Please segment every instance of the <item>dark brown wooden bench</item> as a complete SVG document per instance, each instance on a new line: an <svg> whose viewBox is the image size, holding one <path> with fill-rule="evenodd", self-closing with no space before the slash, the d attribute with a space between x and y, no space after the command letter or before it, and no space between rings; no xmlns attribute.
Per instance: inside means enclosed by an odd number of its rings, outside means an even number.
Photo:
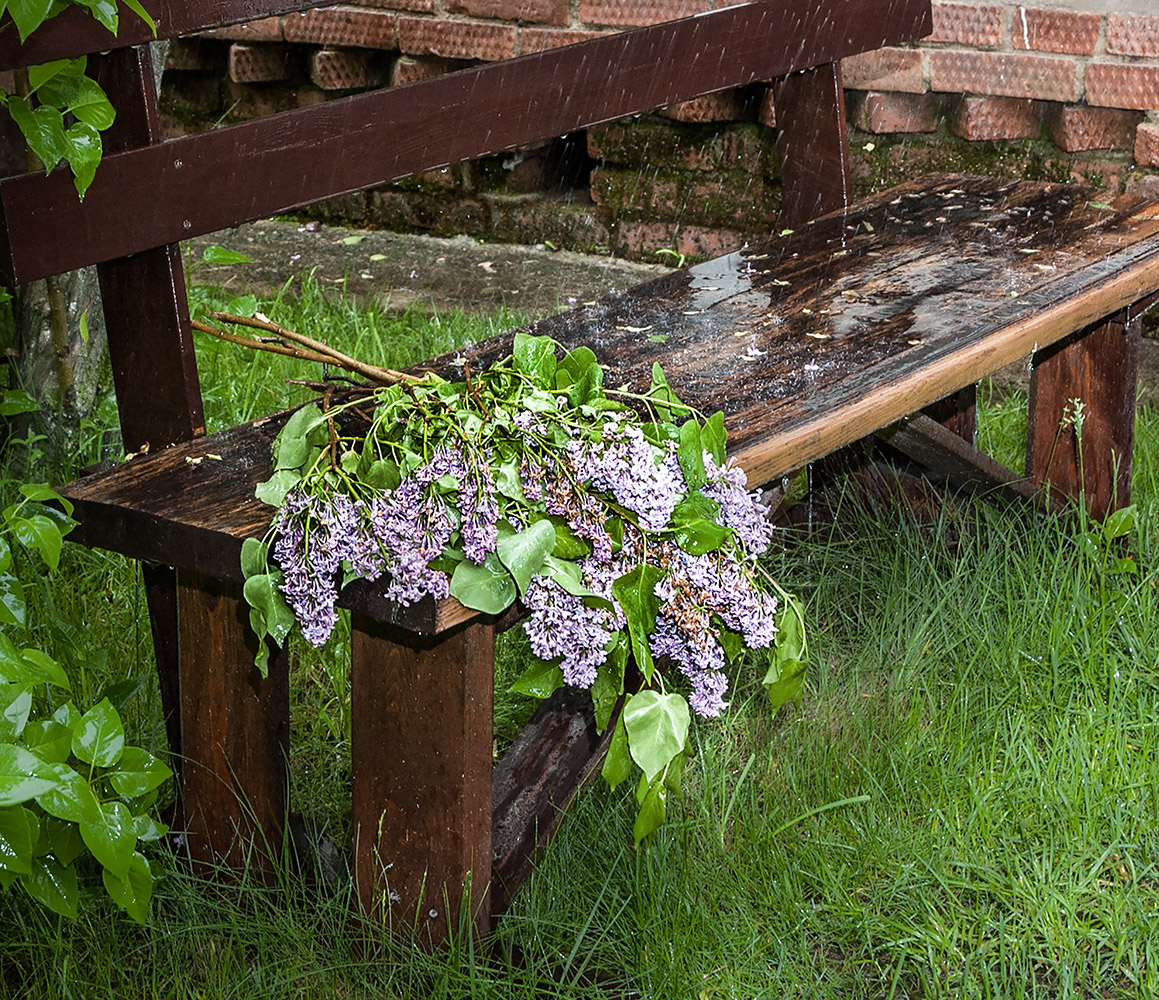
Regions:
<svg viewBox="0 0 1159 1000"><path fill-rule="evenodd" d="M688 403L728 413L731 448L754 482L770 481L875 431L951 481L1026 492L1025 483L972 449L972 384L1008 362L1034 353L1028 477L1071 497L1083 492L1097 515L1128 499L1139 309L1159 290L1158 208L1127 202L1109 208L1082 188L954 177L933 178L853 204L838 59L850 54L919 37L930 29L929 0L759 0L683 20L161 143L146 51L119 49L93 62L120 113L112 147L82 205L64 174L22 176L0 182L0 277L11 284L99 262L125 445L149 453L63 488L76 505L79 540L143 559L170 743L181 756L183 820L195 859L234 861L255 834L280 844L286 802L287 663L275 652L268 680L256 673L237 563L242 540L264 533L271 511L253 499L253 485L269 475L269 445L285 415L205 437L177 241L329 197L728 87L768 80L773 88L785 188L784 233L535 326L567 345L588 343L607 364L612 382L646 387L656 360ZM360 900L371 911L397 900L399 913L437 940L464 898L480 930L507 903L601 746L588 717L566 691L545 707L493 769L491 703L495 623L448 600L404 609L384 603L378 588L360 584L343 592L352 616L354 866ZM173 0L152 10L163 35L310 6L304 2ZM20 48L0 32L2 66L111 47L111 38L79 21L52 26ZM1072 397L1086 403L1082 457L1062 420ZM465 351L474 368L506 352L509 336ZM939 422L918 412L940 400Z"/></svg>

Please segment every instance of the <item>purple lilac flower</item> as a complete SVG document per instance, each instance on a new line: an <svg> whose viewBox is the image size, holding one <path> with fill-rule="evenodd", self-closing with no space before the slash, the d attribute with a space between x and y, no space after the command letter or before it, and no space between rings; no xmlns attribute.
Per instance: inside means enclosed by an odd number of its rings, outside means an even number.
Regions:
<svg viewBox="0 0 1159 1000"><path fill-rule="evenodd" d="M730 457L724 466L718 466L709 453L705 452L703 457L708 481L700 492L719 503L721 508L720 521L725 527L730 528L748 555L760 555L766 551L771 541L772 527L766 508L760 504L761 491L748 492L746 474Z"/></svg>
<svg viewBox="0 0 1159 1000"><path fill-rule="evenodd" d="M644 436L642 430L636 425L605 424L604 438L600 446L587 446L578 465L588 467L587 477L595 488L610 493L618 503L639 515L641 527L657 532L666 526L677 503L687 490L673 450L661 454Z"/></svg>
<svg viewBox="0 0 1159 1000"><path fill-rule="evenodd" d="M690 635L668 618L659 614L656 628L648 640L654 656L667 656L676 663L692 684L693 690L689 703L694 712L704 717L717 717L727 707L724 698L729 682L724 670L724 654L714 635L706 629L696 636Z"/></svg>
<svg viewBox="0 0 1159 1000"><path fill-rule="evenodd" d="M534 578L527 590L524 601L531 615L522 623L535 656L547 661L559 658L566 684L587 688L594 682L599 667L606 658L606 647L619 626L607 609L587 607L582 599L567 592L552 579L541 575Z"/></svg>
<svg viewBox="0 0 1159 1000"><path fill-rule="evenodd" d="M602 502L581 486L585 476L581 473L580 451L576 448L569 447L564 459L543 464L533 461L525 461L521 464L520 473L525 497L533 501L542 501L547 513L563 517L576 536L591 541L596 559L607 563L612 557L612 540L605 525L608 515Z"/></svg>

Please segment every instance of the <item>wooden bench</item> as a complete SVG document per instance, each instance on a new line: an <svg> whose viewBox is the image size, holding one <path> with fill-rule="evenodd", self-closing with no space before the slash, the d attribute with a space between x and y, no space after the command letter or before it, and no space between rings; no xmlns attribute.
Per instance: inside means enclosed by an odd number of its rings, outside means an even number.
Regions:
<svg viewBox="0 0 1159 1000"><path fill-rule="evenodd" d="M149 453L63 488L82 522L74 537L142 559L170 741L181 762L183 821L194 858L234 862L255 834L279 844L286 814L287 662L275 652L268 680L256 673L237 563L242 540L264 533L272 512L253 499L253 486L270 472L269 446L285 415L205 436L177 241L332 196L732 86L771 80L780 132L786 230L762 244L657 279L621 295L534 325L565 345L588 344L608 366L611 383L647 386L652 362L660 360L680 395L694 406L728 413L731 448L753 483L772 480L875 431L951 480L1025 491L1018 478L976 452L969 441L973 382L1012 360L1034 353L1028 474L1069 497L1084 492L1097 515L1128 499L1139 309L1159 290L1159 207L1125 203L1109 208L1081 188L942 176L853 204L838 59L928 32L929 0L759 0L691 18L161 143L146 50L119 49L93 62L119 112L111 150L82 204L61 172L0 182L0 277L11 284L99 262L125 448ZM385 603L377 587L352 584L342 596L352 613L353 855L359 897L369 911L397 901L396 917L438 940L463 903L484 931L527 874L535 840L546 837L602 747L580 700L564 692L541 710L505 758L492 769L493 622L449 600L402 609ZM151 6L163 35L312 6L299 0L171 0ZM75 18L45 29L21 48L0 31L0 62L5 67L110 47L108 35ZM1081 457L1062 420L1073 397L1085 402ZM476 368L508 350L508 336L463 352ZM940 424L926 415L896 423L941 399Z"/></svg>

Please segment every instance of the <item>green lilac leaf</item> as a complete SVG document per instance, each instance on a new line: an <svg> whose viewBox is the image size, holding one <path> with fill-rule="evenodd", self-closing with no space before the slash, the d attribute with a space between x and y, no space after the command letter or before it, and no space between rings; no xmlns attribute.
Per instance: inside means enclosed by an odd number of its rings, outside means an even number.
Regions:
<svg viewBox="0 0 1159 1000"><path fill-rule="evenodd" d="M667 789L663 780L656 780L648 784L633 826L634 841L637 846L651 833L664 823L666 816L666 807Z"/></svg>
<svg viewBox="0 0 1159 1000"><path fill-rule="evenodd" d="M705 451L709 452L717 466L723 466L726 458L726 448L727 436L723 412L717 410L705 423L701 429L701 441Z"/></svg>
<svg viewBox="0 0 1159 1000"><path fill-rule="evenodd" d="M61 59L28 67L28 80L30 91L35 92L40 103L63 108L77 91L80 79L84 79L84 71L88 61L83 57L78 59Z"/></svg>
<svg viewBox="0 0 1159 1000"><path fill-rule="evenodd" d="M584 598L598 598L598 596L583 583L582 572L577 564L569 560L562 560L550 555L545 559L541 574L553 580L569 594ZM610 602L602 602L610 608Z"/></svg>
<svg viewBox="0 0 1159 1000"><path fill-rule="evenodd" d="M655 593L655 586L663 577L662 571L657 567L648 563L640 563L629 573L617 579L613 584L613 595L623 611L627 621L633 656L646 681L650 682L654 667L647 636L654 630L660 602Z"/></svg>
<svg viewBox="0 0 1159 1000"><path fill-rule="evenodd" d="M581 346L568 352L559 364L561 368L567 371L572 377L572 382L577 382L588 370L592 364L598 364L597 356L589 347Z"/></svg>
<svg viewBox="0 0 1159 1000"><path fill-rule="evenodd" d="M273 447L275 462L275 471L300 469L306 461L312 447L310 436L313 431L324 423L326 419L317 405L310 403L298 409L289 419L275 440Z"/></svg>
<svg viewBox="0 0 1159 1000"><path fill-rule="evenodd" d="M248 578L252 576L263 575L268 572L268 545L256 538L247 538L242 542L240 564L243 577Z"/></svg>
<svg viewBox="0 0 1159 1000"><path fill-rule="evenodd" d="M52 767L23 747L9 743L0 743L0 807L20 804L48 792L58 784L58 778Z"/></svg>
<svg viewBox="0 0 1159 1000"><path fill-rule="evenodd" d="M99 862L119 879L126 878L137 840L135 821L130 809L124 803L115 801L101 805L99 818L94 822L80 822L80 832L85 844Z"/></svg>
<svg viewBox="0 0 1159 1000"><path fill-rule="evenodd" d="M11 548L6 539L0 536L0 573L8 573L12 565L12 559Z"/></svg>
<svg viewBox="0 0 1159 1000"><path fill-rule="evenodd" d="M1102 529L1104 538L1108 541L1123 537L1131 533L1134 529L1137 517L1137 511L1136 506L1132 504L1115 510L1108 515L1103 523Z"/></svg>
<svg viewBox="0 0 1159 1000"><path fill-rule="evenodd" d="M580 375L569 390L569 399L572 405L578 406L587 404L599 398L603 392L603 368L594 360Z"/></svg>
<svg viewBox="0 0 1159 1000"><path fill-rule="evenodd" d="M770 653L770 665L762 682L766 689L772 710L776 711L786 703L799 697L803 689L806 676L806 665L797 659L781 659Z"/></svg>
<svg viewBox="0 0 1159 1000"><path fill-rule="evenodd" d="M46 564L54 571L58 568L63 539L61 529L55 521L42 514L34 514L28 517L15 517L10 523L17 538L25 548L38 552Z"/></svg>
<svg viewBox="0 0 1159 1000"><path fill-rule="evenodd" d="M596 678L592 685L591 691L597 732L601 733L606 729L618 700L624 689L625 668L629 649L628 639L623 632L618 632L612 641L606 660L598 669Z"/></svg>
<svg viewBox="0 0 1159 1000"><path fill-rule="evenodd" d="M112 683L104 688L99 697L108 699L119 712L123 711L142 690L149 684L150 676L143 672L118 682Z"/></svg>
<svg viewBox="0 0 1159 1000"><path fill-rule="evenodd" d="M615 789L620 783L628 778L632 771L632 759L629 752L627 733L622 715L618 720L611 739L601 774L611 789Z"/></svg>
<svg viewBox="0 0 1159 1000"><path fill-rule="evenodd" d="M450 594L467 607L488 614L499 614L512 604L516 597L516 585L511 575L503 565L495 552L488 554L483 564L478 565L468 560L459 563L452 575L449 588Z"/></svg>
<svg viewBox="0 0 1159 1000"><path fill-rule="evenodd" d="M555 353L555 342L548 337L539 337L520 332L515 335L513 349L514 365L516 370L525 375L537 386L550 389L554 388L554 376L557 364Z"/></svg>
<svg viewBox="0 0 1159 1000"><path fill-rule="evenodd" d="M520 596L524 595L533 577L540 572L546 559L556 545L555 528L549 520L544 519L535 522L525 529L513 535L498 539L497 553L501 562L510 572L515 581Z"/></svg>
<svg viewBox="0 0 1159 1000"><path fill-rule="evenodd" d="M511 685L510 691L544 700L565 683L560 665L545 661L536 661Z"/></svg>
<svg viewBox="0 0 1159 1000"><path fill-rule="evenodd" d="M85 7L89 9L93 16L106 30L115 35L118 29L118 15L115 0L81 0Z"/></svg>
<svg viewBox="0 0 1159 1000"><path fill-rule="evenodd" d="M731 537L732 531L717 522L701 518L695 518L677 525L675 539L681 549L692 555L702 555L720 548Z"/></svg>
<svg viewBox="0 0 1159 1000"><path fill-rule="evenodd" d="M663 771L672 759L686 747L690 718L688 702L683 696L675 693L664 694L651 690L643 690L625 700L623 715L632 759L639 765L650 782Z"/></svg>
<svg viewBox="0 0 1159 1000"><path fill-rule="evenodd" d="M168 766L156 757L140 747L128 746L125 750L115 770L108 772L106 778L119 795L129 798L138 798L157 788L169 778L172 773Z"/></svg>
<svg viewBox="0 0 1159 1000"><path fill-rule="evenodd" d="M77 92L68 105L71 112L80 120L98 131L102 131L111 127L115 119L115 111L106 94L97 82L86 76L82 76L79 80Z"/></svg>
<svg viewBox="0 0 1159 1000"><path fill-rule="evenodd" d="M49 814L71 822L98 822L101 816L100 805L91 787L84 777L65 764L42 765L55 779L51 788L36 795L36 803Z"/></svg>
<svg viewBox="0 0 1159 1000"><path fill-rule="evenodd" d="M689 491L699 490L707 481L703 456L703 448L700 427L695 419L687 419L679 428L678 460Z"/></svg>
<svg viewBox="0 0 1159 1000"><path fill-rule="evenodd" d="M22 874L30 874L32 870L34 840L33 833L32 814L21 805L14 805L0 808L0 868Z"/></svg>
<svg viewBox="0 0 1159 1000"><path fill-rule="evenodd" d="M252 259L242 252L234 250L218 245L212 245L203 249L202 262L209 265L230 265L242 263L253 263Z"/></svg>
<svg viewBox="0 0 1159 1000"><path fill-rule="evenodd" d="M592 552L591 543L577 536L562 516L552 515L548 518L554 526L556 542L551 554L555 558L566 560L574 560L583 559Z"/></svg>
<svg viewBox="0 0 1159 1000"><path fill-rule="evenodd" d="M149 816L143 814L135 817L136 834L139 840L143 842L153 842L165 836L169 831L169 827L164 824L158 823Z"/></svg>
<svg viewBox="0 0 1159 1000"><path fill-rule="evenodd" d="M156 25L153 19L138 0L121 0L147 24L155 36L156 34Z"/></svg>
<svg viewBox="0 0 1159 1000"><path fill-rule="evenodd" d="M77 916L78 890L77 874L73 868L65 867L52 858L35 858L32 863L32 872L22 878L22 884L30 896L54 912L74 920Z"/></svg>
<svg viewBox="0 0 1159 1000"><path fill-rule="evenodd" d="M136 922L143 925L147 922L154 879L147 859L136 851L132 856L125 878L118 878L106 868L102 873L105 887L111 898L124 909L128 916Z"/></svg>
<svg viewBox="0 0 1159 1000"><path fill-rule="evenodd" d="M10 97L7 105L10 115L21 131L28 146L44 166L49 173L65 155L67 145L63 116L59 109L43 105L31 110L23 99Z"/></svg>
<svg viewBox="0 0 1159 1000"><path fill-rule="evenodd" d="M72 750L79 760L97 767L110 767L121 758L125 744L125 734L123 724L119 714L109 699L105 697L84 714L74 729Z"/></svg>
<svg viewBox="0 0 1159 1000"><path fill-rule="evenodd" d="M66 690L70 690L70 683L62 667L58 661L42 651L34 648L23 649L21 656L24 669L22 680L29 683L38 684L48 684Z"/></svg>

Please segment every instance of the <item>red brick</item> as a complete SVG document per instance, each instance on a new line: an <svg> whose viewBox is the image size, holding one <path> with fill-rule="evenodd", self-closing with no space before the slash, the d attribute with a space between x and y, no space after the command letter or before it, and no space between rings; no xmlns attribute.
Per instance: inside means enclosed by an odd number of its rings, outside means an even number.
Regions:
<svg viewBox="0 0 1159 1000"><path fill-rule="evenodd" d="M1134 157L1137 164L1146 167L1159 167L1159 124L1145 123L1138 127L1134 151Z"/></svg>
<svg viewBox="0 0 1159 1000"><path fill-rule="evenodd" d="M446 8L448 13L503 20L520 21L562 26L568 24L568 0L446 0Z"/></svg>
<svg viewBox="0 0 1159 1000"><path fill-rule="evenodd" d="M357 6L425 13L436 13L435 0L346 0L350 5Z"/></svg>
<svg viewBox="0 0 1159 1000"><path fill-rule="evenodd" d="M392 13L347 7L333 7L312 10L298 14L289 14L284 18L283 27L286 40L291 42L350 47L361 47L392 50L397 48L396 31L398 16Z"/></svg>
<svg viewBox="0 0 1159 1000"><path fill-rule="evenodd" d="M916 49L884 48L851 56L840 61L844 88L858 90L897 91L912 93L921 93L925 90L922 52Z"/></svg>
<svg viewBox="0 0 1159 1000"><path fill-rule="evenodd" d="M871 91L855 95L853 121L858 128L878 134L901 133L927 133L936 131L938 121L937 102L932 94L884 93Z"/></svg>
<svg viewBox="0 0 1159 1000"><path fill-rule="evenodd" d="M933 33L925 38L924 42L955 43L983 46L999 46L1002 41L1002 19L1003 9L1000 5L934 2L932 6L933 16Z"/></svg>
<svg viewBox="0 0 1159 1000"><path fill-rule="evenodd" d="M165 71L198 71L213 70L220 71L225 61L226 47L218 42L197 37L171 38L166 51Z"/></svg>
<svg viewBox="0 0 1159 1000"><path fill-rule="evenodd" d="M777 124L775 104L773 98L773 87L766 87L761 95L761 99L757 114L757 120L760 124L770 128L775 128Z"/></svg>
<svg viewBox="0 0 1159 1000"><path fill-rule="evenodd" d="M468 21L447 21L403 16L399 21L400 48L404 53L414 55L434 55L450 58L495 61L513 57L516 53L517 30L514 26Z"/></svg>
<svg viewBox="0 0 1159 1000"><path fill-rule="evenodd" d="M627 27L648 25L695 15L708 10L711 5L707 0L636 0L632 2L625 0L579 0L579 20L585 24Z"/></svg>
<svg viewBox="0 0 1159 1000"><path fill-rule="evenodd" d="M632 253L637 255L654 253L658 250L669 249L689 257L714 257L740 249L746 242L742 234L721 229L693 225L683 226L673 223L620 222L615 228L613 238L618 254Z"/></svg>
<svg viewBox="0 0 1159 1000"><path fill-rule="evenodd" d="M1088 104L1099 106L1147 110L1159 108L1159 65L1136 65L1097 63L1089 63L1086 69L1085 78L1086 99Z"/></svg>
<svg viewBox="0 0 1159 1000"><path fill-rule="evenodd" d="M956 106L950 116L949 122L951 131L962 138L970 140L1005 140L1037 137L1041 129L1043 109L1039 103L1031 100L1002 97L964 97Z"/></svg>
<svg viewBox="0 0 1159 1000"><path fill-rule="evenodd" d="M292 74L292 67L289 50L283 45L250 45L236 42L230 47L228 67L230 79L236 83L252 83L288 80Z"/></svg>
<svg viewBox="0 0 1159 1000"><path fill-rule="evenodd" d="M203 37L215 38L224 40L254 42L268 42L281 41L283 37L281 19L277 17L270 17L255 21L218 28L201 33Z"/></svg>
<svg viewBox="0 0 1159 1000"><path fill-rule="evenodd" d="M1134 145L1136 128L1143 119L1143 112L1117 109L1095 108L1079 105L1054 105L1048 116L1052 137L1056 145L1068 152L1076 152L1103 149L1130 150Z"/></svg>
<svg viewBox="0 0 1159 1000"><path fill-rule="evenodd" d="M461 68L466 64L462 61L443 59L435 57L417 58L402 56L397 59L392 67L391 82L392 86L403 86L407 84L435 77Z"/></svg>
<svg viewBox="0 0 1159 1000"><path fill-rule="evenodd" d="M1100 28L1100 15L1096 13L1043 8L1018 7L1013 11L1012 40L1014 48L1066 54L1091 55L1095 52Z"/></svg>
<svg viewBox="0 0 1159 1000"><path fill-rule="evenodd" d="M1145 173L1139 170L1135 170L1128 177L1124 186L1126 195L1137 198L1145 198L1149 200L1159 200L1159 174L1153 173Z"/></svg>
<svg viewBox="0 0 1159 1000"><path fill-rule="evenodd" d="M1159 56L1159 16L1111 13L1107 16L1106 39L1106 48L1109 53L1131 56L1150 57Z"/></svg>
<svg viewBox="0 0 1159 1000"><path fill-rule="evenodd" d="M686 123L726 122L742 120L746 115L741 93L736 87L725 90L700 96L687 101L677 103L661 109L661 114L673 120Z"/></svg>
<svg viewBox="0 0 1159 1000"><path fill-rule="evenodd" d="M936 91L1028 98L1072 102L1078 98L1075 60L1024 54L991 53L960 50L937 50L929 52L930 68L930 89Z"/></svg>
<svg viewBox="0 0 1159 1000"><path fill-rule="evenodd" d="M526 54L540 52L601 37L609 33L600 31L544 28L524 28L521 33L521 53Z"/></svg>
<svg viewBox="0 0 1159 1000"><path fill-rule="evenodd" d="M321 49L311 53L309 68L310 78L315 85L324 91L337 90L362 89L380 86L384 81L384 73L376 58L378 54L362 50Z"/></svg>

